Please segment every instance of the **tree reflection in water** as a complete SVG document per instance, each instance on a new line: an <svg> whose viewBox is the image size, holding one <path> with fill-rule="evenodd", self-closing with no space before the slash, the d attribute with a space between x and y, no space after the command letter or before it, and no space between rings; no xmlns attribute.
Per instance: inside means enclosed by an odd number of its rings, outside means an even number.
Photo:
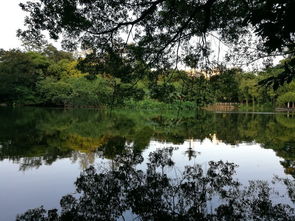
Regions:
<svg viewBox="0 0 295 221"><path fill-rule="evenodd" d="M128 143L133 145L134 150L141 151L150 148L150 141L165 142L176 144L182 144L190 139L202 141L209 138L212 142L217 141L233 146L243 143L251 144L255 143L266 149L273 149L279 157L283 158L281 163L285 169L285 173L292 175L295 179L295 115L275 114L260 114L248 113L244 114L224 113L217 113L201 111L193 112L183 112L169 111L161 113L153 111L132 111L128 110L104 111L81 109L67 110L36 108L0 108L0 122L6 127L0 127L0 161L9 160L19 165L20 170L25 171L45 165L52 165L56 160L70 158L72 162L79 163L83 170L93 163L96 158L102 156L107 159L111 159L120 152L124 151L124 144ZM192 160L198 153L191 148L184 153Z"/></svg>
<svg viewBox="0 0 295 221"><path fill-rule="evenodd" d="M244 186L234 178L236 165L228 162L209 162L209 167L205 170L199 165L187 166L179 176L171 176L166 173L167 169L173 167L174 163L171 158L174 148L164 148L150 153L145 170L138 169L137 165L143 162L143 157L130 149L120 156L114 158L115 165L112 169L99 171L92 166L82 172L75 182L77 194L66 195L60 200L61 212L56 209L47 211L42 207L30 210L17 217L18 221L27 220L109 220L125 219L126 214L133 214L137 220L295 220L294 205L278 204L272 201L273 197L283 197L272 189L269 183L262 181L250 181L248 186ZM290 199L294 201L294 182L289 180L278 180L286 184Z"/></svg>

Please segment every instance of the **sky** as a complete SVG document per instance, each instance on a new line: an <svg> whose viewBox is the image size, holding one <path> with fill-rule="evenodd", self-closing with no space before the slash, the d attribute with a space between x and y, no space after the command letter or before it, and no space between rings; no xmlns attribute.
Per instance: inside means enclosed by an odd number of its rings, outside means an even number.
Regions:
<svg viewBox="0 0 295 221"><path fill-rule="evenodd" d="M25 14L18 5L21 2L26 2L22 0L0 0L0 28L1 32L0 37L0 48L7 50L13 48L17 48L21 46L21 43L16 36L16 30L23 27L23 22L25 15Z"/></svg>

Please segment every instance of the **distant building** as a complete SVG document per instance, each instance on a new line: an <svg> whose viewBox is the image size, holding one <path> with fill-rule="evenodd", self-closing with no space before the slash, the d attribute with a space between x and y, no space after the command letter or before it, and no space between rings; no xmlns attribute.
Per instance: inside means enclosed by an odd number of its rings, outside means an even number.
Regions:
<svg viewBox="0 0 295 221"><path fill-rule="evenodd" d="M220 69L216 69L218 68L211 70L198 70L194 69L186 70L186 74L187 72L188 76L193 77L199 77L203 76L204 78L209 79L213 76L218 75L221 73Z"/></svg>

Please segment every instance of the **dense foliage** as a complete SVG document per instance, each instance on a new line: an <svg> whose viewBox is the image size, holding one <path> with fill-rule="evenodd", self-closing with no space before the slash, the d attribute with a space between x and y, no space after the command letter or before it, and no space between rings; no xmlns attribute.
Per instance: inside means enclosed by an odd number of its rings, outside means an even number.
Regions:
<svg viewBox="0 0 295 221"><path fill-rule="evenodd" d="M1 51L0 58L0 103L12 105L38 105L71 107L75 106L84 107L124 106L133 108L164 109L193 109L217 102L233 102L243 104L247 106L267 105L271 107L292 105L295 101L294 96L290 96L295 90L295 81L281 86L277 91L270 87L259 86L259 82L270 77L277 77L283 69L284 61L275 67L269 68L263 71L246 73L239 69L219 69L210 75L202 72L191 72L168 69L157 70L148 68L143 60L132 58L124 58L108 52L104 57L94 62L86 57L75 58L71 53L60 51L49 45L38 51L21 51L17 50Z"/></svg>

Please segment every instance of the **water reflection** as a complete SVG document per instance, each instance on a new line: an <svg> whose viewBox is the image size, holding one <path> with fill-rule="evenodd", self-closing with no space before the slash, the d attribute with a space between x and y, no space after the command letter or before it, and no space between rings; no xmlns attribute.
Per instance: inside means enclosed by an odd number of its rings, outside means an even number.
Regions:
<svg viewBox="0 0 295 221"><path fill-rule="evenodd" d="M55 209L46 211L43 207L30 210L18 216L17 221L32 220L115 220L119 219L126 220L244 220L295 220L294 205L275 202L280 198L289 197L294 202L295 181L277 178L274 182L283 182L287 187L286 195L276 191L271 184L264 181L250 181L248 186L242 185L238 180L234 178L236 165L231 163L221 161L208 163L207 169L197 164L185 167L184 171L176 175L169 172L174 165L172 155L175 148L163 148L150 153L148 159L145 170L138 169L137 165L143 162L143 156L130 148L126 147L124 153L113 158L115 167L109 170L97 170L92 166L82 172L75 182L77 194L64 195L60 201L61 211Z"/></svg>
<svg viewBox="0 0 295 221"><path fill-rule="evenodd" d="M233 114L202 112L193 113L179 112L166 112L161 114L154 112L141 112L125 111L103 112L95 110L64 110L29 108L18 108L14 109L0 108L0 121L2 125L0 129L0 160L8 159L19 164L22 171L31 168L37 168L41 165L50 165L58 159L65 158L71 158L73 162L80 161L82 168L86 168L93 163L97 156L102 156L109 159L124 151L124 144L132 144L134 150L140 152L148 147L151 140L181 144L186 140L191 139L203 141L205 138L231 145L236 145L242 143L259 143L262 147L275 150L278 156L284 158L282 165L286 168L286 172L295 176L295 116L286 115ZM194 153L192 149L187 149L187 156L190 160L199 153Z"/></svg>
<svg viewBox="0 0 295 221"><path fill-rule="evenodd" d="M287 115L231 114L203 112L140 112L116 110L112 112L93 110L68 110L29 108L0 108L0 171L2 177L0 198L10 200L10 204L0 200L0 220L12 220L16 213L23 213L18 220L31 220L32 216L52 220L81 220L109 219L135 219L152 220L189 220L193 219L204 220L294 220L295 184L291 176L295 177L295 116ZM56 200L73 189L71 185L81 171L86 169L75 182L77 193L62 197L60 212L44 210L49 208L58 207ZM284 178L276 178L272 184L270 176L277 174ZM110 165L102 169L96 167L106 162ZM42 204L46 207L24 212ZM164 148L155 152L155 148ZM259 181L257 177L268 181ZM248 179L257 179L249 183ZM168 145L174 147L165 149ZM240 173L235 175L235 169ZM211 159L215 161L208 164Z"/></svg>

